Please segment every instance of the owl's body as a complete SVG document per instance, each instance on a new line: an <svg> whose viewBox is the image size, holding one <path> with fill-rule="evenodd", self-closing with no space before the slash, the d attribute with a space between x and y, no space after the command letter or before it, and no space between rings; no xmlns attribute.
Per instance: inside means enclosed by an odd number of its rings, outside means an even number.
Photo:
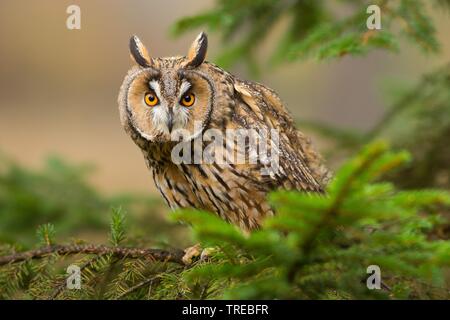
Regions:
<svg viewBox="0 0 450 320"><path fill-rule="evenodd" d="M130 70L123 83L119 97L121 121L125 129L142 151L153 177L156 186L171 209L182 207L191 207L217 213L221 217L247 231L258 228L264 218L275 213L267 201L267 193L280 188L310 192L322 192L329 173L322 164L319 156L312 148L309 140L295 128L292 118L274 91L260 84L241 80L209 62L204 61L207 39L202 33L194 42L187 57L163 58L151 58L136 36L130 42L131 53L137 65ZM171 133L178 129L185 129L193 134L184 141L193 147L197 142L205 149L210 142L199 140L207 129L214 129L225 136L228 130L252 129L267 132L274 128L278 131L278 170L273 170L267 162L259 161L240 163L214 161L210 163L187 163L174 161L172 151L178 142L171 139ZM224 142L224 152L236 152L234 144L229 147Z"/></svg>

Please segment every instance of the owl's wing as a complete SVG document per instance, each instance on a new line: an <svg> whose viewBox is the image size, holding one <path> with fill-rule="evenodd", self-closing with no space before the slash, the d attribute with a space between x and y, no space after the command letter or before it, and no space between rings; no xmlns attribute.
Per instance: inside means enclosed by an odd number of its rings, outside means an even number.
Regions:
<svg viewBox="0 0 450 320"><path fill-rule="evenodd" d="M258 183L269 189L283 188L319 192L323 192L323 188L329 178L328 170L323 166L321 157L313 149L309 139L295 128L294 121L278 96L274 91L258 83L236 80L234 85L237 104L235 111L235 119L244 128L264 129L268 131L275 129L278 133L278 164L268 163L260 163L248 169L253 171L253 177L258 177Z"/></svg>

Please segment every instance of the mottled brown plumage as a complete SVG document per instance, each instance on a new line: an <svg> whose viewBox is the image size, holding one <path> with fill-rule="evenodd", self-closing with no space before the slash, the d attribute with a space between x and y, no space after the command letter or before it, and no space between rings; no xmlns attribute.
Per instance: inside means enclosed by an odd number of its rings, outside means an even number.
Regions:
<svg viewBox="0 0 450 320"><path fill-rule="evenodd" d="M309 192L322 192L329 175L319 156L313 149L309 139L296 129L292 118L276 93L262 84L241 80L211 63L204 61L207 43L206 35L202 33L195 40L186 57L151 58L140 41L134 36L130 42L131 53L136 65L128 73L120 90L119 107L122 125L142 151L153 177L156 186L171 209L182 207L192 207L214 212L224 219L247 231L258 228L263 218L275 214L266 199L269 192L279 188ZM279 167L276 171L263 161L252 163L176 163L171 154L178 142L171 140L171 132L179 129L188 129L192 135L183 142L189 144L193 155L194 145L207 129L216 129L224 134L227 129L277 129L279 134ZM239 152L234 145L228 146L225 141L222 152ZM193 102L189 97L195 97L194 103L190 107L183 106L182 100ZM152 102L157 101L156 105L151 107L145 103L148 94ZM210 143L202 140L201 145L205 148ZM214 158L219 152L217 145L214 150ZM269 174L261 174L264 167ZM251 148L249 141L245 148ZM197 128L195 122L201 124Z"/></svg>

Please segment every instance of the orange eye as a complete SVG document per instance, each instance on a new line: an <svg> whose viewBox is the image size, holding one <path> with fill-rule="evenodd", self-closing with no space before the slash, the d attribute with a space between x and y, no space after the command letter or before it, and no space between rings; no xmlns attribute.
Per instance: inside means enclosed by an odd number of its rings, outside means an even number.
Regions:
<svg viewBox="0 0 450 320"><path fill-rule="evenodd" d="M152 93L147 93L145 96L145 103L149 106L153 106L157 105L159 101L156 95Z"/></svg>
<svg viewBox="0 0 450 320"><path fill-rule="evenodd" d="M184 95L180 101L183 106L188 107L192 106L194 104L195 100L195 95L191 93Z"/></svg>

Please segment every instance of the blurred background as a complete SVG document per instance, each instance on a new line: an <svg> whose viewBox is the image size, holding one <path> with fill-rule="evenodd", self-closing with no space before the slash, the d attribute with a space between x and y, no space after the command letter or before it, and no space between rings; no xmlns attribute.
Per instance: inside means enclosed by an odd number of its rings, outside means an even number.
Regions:
<svg viewBox="0 0 450 320"><path fill-rule="evenodd" d="M154 56L184 55L200 29L187 32L176 38L169 35L170 27L180 18L196 14L215 6L212 0L183 1L141 0L116 1L98 0L57 1L1 0L0 5L0 152L8 159L33 170L43 168L46 158L54 154L73 164L90 163L97 169L86 178L93 189L86 190L86 198L95 190L107 196L123 192L146 195L156 195L152 180L139 150L121 128L116 100L121 82L131 64L128 49L129 36L136 33ZM315 120L345 128L366 131L370 130L383 114L392 94L399 86L414 85L421 74L443 64L450 56L450 21L447 14L435 9L432 14L441 48L439 55L426 55L409 43L402 43L402 50L395 54L376 50L363 57L348 57L319 64L312 59L282 65L276 68L266 68L256 77L242 64L234 65L229 71L245 79L257 80L271 87L279 93L297 120ZM81 6L81 30L66 29L67 7L72 4ZM283 26L282 20L270 34L258 54L263 58L277 45ZM224 46L219 35L211 33L207 60L214 62ZM324 142L312 132L305 130L322 149ZM95 214L94 209L81 208L89 215Z"/></svg>

